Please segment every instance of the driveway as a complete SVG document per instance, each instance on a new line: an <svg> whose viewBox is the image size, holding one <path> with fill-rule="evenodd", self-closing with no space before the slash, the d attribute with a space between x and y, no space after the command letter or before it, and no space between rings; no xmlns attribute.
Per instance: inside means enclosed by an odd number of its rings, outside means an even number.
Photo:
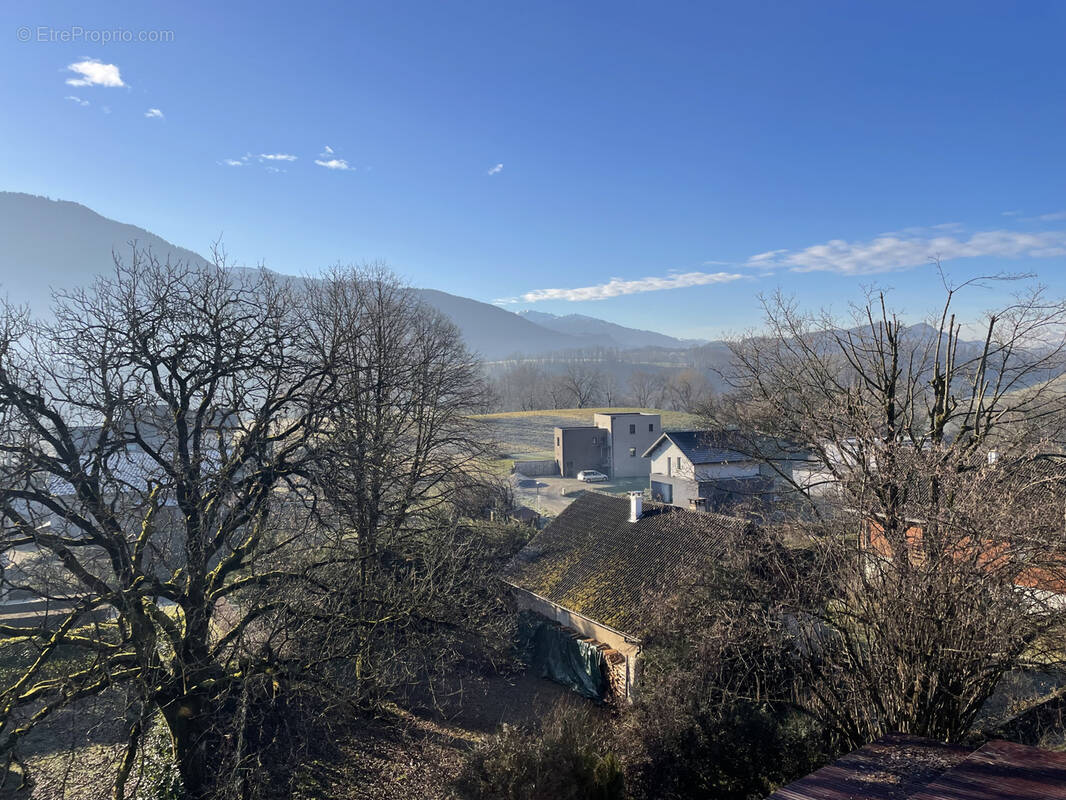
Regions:
<svg viewBox="0 0 1066 800"><path fill-rule="evenodd" d="M554 476L528 477L516 472L512 477L516 504L529 507L548 517L555 517L572 502L582 491L593 490L611 494L624 494L630 491L642 491L650 486L648 477L626 478L595 483L586 483L573 478L565 478Z"/></svg>

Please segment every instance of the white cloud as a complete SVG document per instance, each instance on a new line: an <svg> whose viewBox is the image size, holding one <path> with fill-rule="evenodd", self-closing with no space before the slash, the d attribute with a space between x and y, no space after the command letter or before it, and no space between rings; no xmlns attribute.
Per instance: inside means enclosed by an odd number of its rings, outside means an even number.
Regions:
<svg viewBox="0 0 1066 800"><path fill-rule="evenodd" d="M159 119L165 119L163 112L157 108L150 108L145 112L144 116L148 118Z"/></svg>
<svg viewBox="0 0 1066 800"><path fill-rule="evenodd" d="M246 162L244 160L232 159L225 159L221 163L228 166L235 167L239 167L244 166Z"/></svg>
<svg viewBox="0 0 1066 800"><path fill-rule="evenodd" d="M334 154L334 150L330 145L326 145L322 154L319 156L324 158L325 157Z"/></svg>
<svg viewBox="0 0 1066 800"><path fill-rule="evenodd" d="M487 172L488 175L491 176L498 174L503 170L504 165L501 163L497 163L496 165L490 168Z"/></svg>
<svg viewBox="0 0 1066 800"><path fill-rule="evenodd" d="M274 153L270 154L262 153L257 156L260 161L279 161L292 162L299 158L295 155L284 153Z"/></svg>
<svg viewBox="0 0 1066 800"><path fill-rule="evenodd" d="M322 167L333 170L350 170L351 168L346 160L333 158L328 160L318 159L314 161L315 164Z"/></svg>
<svg viewBox="0 0 1066 800"><path fill-rule="evenodd" d="M1010 210L1001 212L1002 216L1013 217L1018 216L1023 212L1020 210Z"/></svg>
<svg viewBox="0 0 1066 800"><path fill-rule="evenodd" d="M121 77L119 67L113 64L106 64L94 59L86 59L86 60L68 65L67 70L74 72L82 77L67 78L66 83L72 86L88 86L121 87L126 86Z"/></svg>
<svg viewBox="0 0 1066 800"><path fill-rule="evenodd" d="M783 249L778 249L765 252L755 255L749 258L749 263L755 264L769 261L782 254L788 251Z"/></svg>
<svg viewBox="0 0 1066 800"><path fill-rule="evenodd" d="M1066 210L1062 211L1039 215L1036 219L1040 221L1059 221L1066 220Z"/></svg>
<svg viewBox="0 0 1066 800"><path fill-rule="evenodd" d="M973 233L968 238L944 235L911 236L903 234L885 235L863 242L850 242L838 239L796 251L772 251L751 257L747 265L754 267L783 267L797 272L826 271L849 275L865 275L902 270L926 264L935 256L945 261L961 258L980 257L1018 258L1025 257L1045 257L1066 255L1066 230L1030 233L999 230Z"/></svg>
<svg viewBox="0 0 1066 800"><path fill-rule="evenodd" d="M76 96L68 96L63 99L71 101L80 106L85 107L90 105L90 102L88 100L84 100Z"/></svg>
<svg viewBox="0 0 1066 800"><path fill-rule="evenodd" d="M558 300L575 302L597 300L632 294L730 282L742 279L744 275L722 272L711 273L699 272L689 272L629 280L614 278L605 283L589 286L568 289L560 288L540 289L531 291L514 298L500 299L497 303L536 302L548 300Z"/></svg>

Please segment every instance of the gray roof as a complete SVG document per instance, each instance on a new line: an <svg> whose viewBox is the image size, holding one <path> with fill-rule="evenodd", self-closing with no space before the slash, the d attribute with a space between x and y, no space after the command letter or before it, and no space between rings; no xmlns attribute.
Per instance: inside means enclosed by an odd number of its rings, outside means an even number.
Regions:
<svg viewBox="0 0 1066 800"><path fill-rule="evenodd" d="M682 451L686 458L694 464L708 464L732 461L751 461L751 457L727 446L730 442L723 431L676 431L663 433L642 456L650 457L652 452L657 449L664 440L668 440L674 444Z"/></svg>
<svg viewBox="0 0 1066 800"><path fill-rule="evenodd" d="M722 553L728 540L748 530L749 522L724 515L691 512L666 505L646 503L641 520L629 523L630 499L588 491L571 503L554 521L517 554L501 576L507 582L597 622L636 637L645 633L645 612L652 595L666 587L687 569L698 569Z"/></svg>
<svg viewBox="0 0 1066 800"><path fill-rule="evenodd" d="M648 457L667 440L675 444L694 465L756 460L762 458L806 460L807 454L802 448L764 435L719 429L664 432L644 453L643 457Z"/></svg>

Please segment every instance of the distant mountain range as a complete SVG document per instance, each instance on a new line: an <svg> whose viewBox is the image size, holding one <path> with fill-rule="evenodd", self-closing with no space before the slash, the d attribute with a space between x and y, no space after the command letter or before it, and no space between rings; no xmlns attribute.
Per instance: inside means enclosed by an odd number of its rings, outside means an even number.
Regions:
<svg viewBox="0 0 1066 800"><path fill-rule="evenodd" d="M25 304L40 312L50 307L52 289L67 289L88 284L97 275L112 270L114 252L128 259L133 242L140 248L150 248L158 257L203 264L206 260L199 254L169 242L145 229L111 220L78 203L13 192L0 192L0 290L12 303ZM460 329L469 347L491 361L518 355L530 356L592 348L687 348L700 343L653 332L634 329L583 315L558 316L534 311L517 314L493 305L431 289L418 289L421 299L450 317Z"/></svg>
<svg viewBox="0 0 1066 800"><path fill-rule="evenodd" d="M657 347L672 349L692 347L705 343L700 340L686 340L651 331L630 328L582 314L571 314L562 316L531 310L517 312L520 316L543 327L572 336L588 339L590 346L616 347L623 349Z"/></svg>

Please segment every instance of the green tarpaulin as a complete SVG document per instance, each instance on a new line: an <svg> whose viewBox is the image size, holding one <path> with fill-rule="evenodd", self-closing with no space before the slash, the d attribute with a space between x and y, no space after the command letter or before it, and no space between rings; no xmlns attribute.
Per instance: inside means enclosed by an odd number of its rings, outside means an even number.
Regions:
<svg viewBox="0 0 1066 800"><path fill-rule="evenodd" d="M518 633L520 654L525 662L541 676L570 687L583 696L591 699L603 700L608 689L604 666L603 655L595 645L578 639L559 625L533 612L525 611L519 617Z"/></svg>

